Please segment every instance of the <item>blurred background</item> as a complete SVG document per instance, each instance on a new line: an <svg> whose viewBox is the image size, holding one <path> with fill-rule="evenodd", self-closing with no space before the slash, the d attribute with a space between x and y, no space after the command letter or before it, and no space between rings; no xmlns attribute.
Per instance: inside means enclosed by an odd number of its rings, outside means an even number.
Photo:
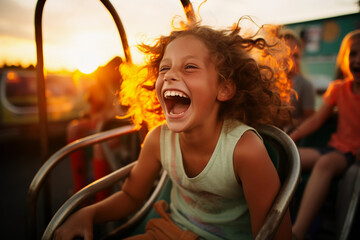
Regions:
<svg viewBox="0 0 360 240"><path fill-rule="evenodd" d="M0 235L2 239L26 239L26 218L25 199L30 182L42 164L37 93L35 29L34 23L36 0L0 0L0 147L1 191L2 189ZM110 14L99 0L47 0L42 17L43 31L44 68L46 83L47 113L49 128L49 152L53 153L66 144L66 128L69 122L87 112L90 107L86 98L90 87L100 78L120 82L122 77L114 74L124 59L123 47L115 24ZM304 75L313 82L319 94L325 90L329 82L334 79L335 61L342 38L349 32L360 27L359 0L227 0L219 1L209 0L202 5L198 13L202 19L203 23L217 27L229 27L243 15L250 15L257 24L278 24L287 26L305 38L305 49L301 64ZM135 0L127 1L113 0L111 2L118 13L125 28L133 62L140 65L143 60L136 47L137 43L150 41L154 38L171 31L171 23L175 15L179 19L186 19L180 0ZM63 161L51 176L51 185L57 186L52 192L52 205L58 205L71 194L73 184L70 172L69 161ZM196 12L203 1L191 1ZM43 221L41 214L39 221Z"/></svg>

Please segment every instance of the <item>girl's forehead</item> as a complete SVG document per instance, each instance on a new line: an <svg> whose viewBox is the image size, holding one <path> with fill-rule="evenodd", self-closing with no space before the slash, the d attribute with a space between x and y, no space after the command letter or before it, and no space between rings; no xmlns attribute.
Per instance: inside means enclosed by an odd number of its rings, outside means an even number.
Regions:
<svg viewBox="0 0 360 240"><path fill-rule="evenodd" d="M203 45L205 46L204 42L197 36L196 36L192 34L184 34L186 35L182 35L177 37L172 41L169 44L169 45L175 42L181 42L186 44L186 42L190 43L194 43Z"/></svg>
<svg viewBox="0 0 360 240"><path fill-rule="evenodd" d="M166 47L165 50L165 54L166 56L168 52L172 52L176 51L180 54L185 54L186 52L190 52L194 54L210 55L209 54L209 50L204 42L199 38L193 35L189 34L188 35L180 36L171 41Z"/></svg>

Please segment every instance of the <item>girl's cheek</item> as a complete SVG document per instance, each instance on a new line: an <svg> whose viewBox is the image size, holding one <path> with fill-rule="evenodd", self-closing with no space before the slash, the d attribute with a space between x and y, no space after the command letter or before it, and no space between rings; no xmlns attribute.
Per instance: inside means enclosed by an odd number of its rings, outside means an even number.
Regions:
<svg viewBox="0 0 360 240"><path fill-rule="evenodd" d="M160 77L158 77L155 83L155 89L157 96L157 97L159 101L161 97L162 81L160 79Z"/></svg>

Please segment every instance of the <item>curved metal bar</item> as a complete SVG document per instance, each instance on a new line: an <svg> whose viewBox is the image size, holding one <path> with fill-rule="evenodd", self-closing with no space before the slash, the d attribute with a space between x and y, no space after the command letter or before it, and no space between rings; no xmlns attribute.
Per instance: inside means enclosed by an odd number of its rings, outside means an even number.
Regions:
<svg viewBox="0 0 360 240"><path fill-rule="evenodd" d="M37 90L38 98L39 116L39 120L41 143L43 156L47 159L48 149L48 141L47 118L47 108L45 92L46 88L45 86L44 69L43 43L42 32L42 16L43 10L46 0L38 0L35 11L35 38L36 44L37 62L36 66L37 78Z"/></svg>
<svg viewBox="0 0 360 240"><path fill-rule="evenodd" d="M281 130L273 126L268 125L264 125L257 128L257 129L261 135L266 135L275 140L280 144L288 157L285 164L288 164L287 169L288 173L287 173L281 188L266 218L264 223L256 237L257 240L268 239L273 239L274 235L275 235L280 223L286 212L299 182L301 169L300 162L300 157L297 148L295 144L289 136ZM282 197L285 195L286 197Z"/></svg>
<svg viewBox="0 0 360 240"><path fill-rule="evenodd" d="M153 192L149 198L138 212L132 216L132 217L119 227L113 231L109 234L110 240L112 235L117 235L121 232L133 226L146 216L146 215L153 206L154 203L160 194L165 184L168 179L167 171L163 171L161 175L160 179L157 184L156 187Z"/></svg>
<svg viewBox="0 0 360 240"><path fill-rule="evenodd" d="M132 133L137 131L132 124L128 126L121 127L114 129L82 138L67 145L56 152L48 159L38 171L32 181L29 188L27 195L27 209L30 214L28 217L29 226L31 223L31 228L28 230L32 231L31 236L35 236L36 240L36 223L35 225L36 217L36 201L42 184L50 172L60 161L64 157L74 151L80 148L94 144L112 138L123 135Z"/></svg>
<svg viewBox="0 0 360 240"><path fill-rule="evenodd" d="M44 63L43 48L42 25L42 16L44 7L46 0L38 0L36 5L35 16L35 38L36 44L37 62L36 66L37 74L38 99L39 109L39 120L40 132L41 150L43 161L44 163L48 155L48 136L47 113L47 107L45 93ZM125 57L127 62L132 63L132 60L128 43L125 31L119 16L109 0L100 0L108 10L112 16L118 29L122 43ZM28 213L27 230L29 239L36 239L36 204L33 197L37 197L37 189L34 193L31 184L27 199L27 205ZM49 184L46 184L45 189L45 218L50 220L50 188Z"/></svg>
<svg viewBox="0 0 360 240"><path fill-rule="evenodd" d="M75 194L70 198L60 207L51 220L44 232L42 238L44 240L48 240L52 239L52 236L54 232L71 213L85 200L96 193L104 189L113 185L122 179L128 176L129 173L133 167L137 163L134 162L122 168L115 171L100 179L87 186Z"/></svg>
<svg viewBox="0 0 360 240"><path fill-rule="evenodd" d="M284 151L286 158L282 158L281 163L287 165L287 171L282 187L275 200L269 212L261 229L255 239L272 239L278 229L279 225L287 210L300 178L300 158L295 144L285 133L276 127L264 125L256 129L264 138L267 137L276 143L275 144L281 147L280 151ZM111 174L111 176L105 177L90 185L91 188L87 188L78 193L68 200L65 206L58 210L57 214L53 218L46 231L43 236L43 239L50 239L55 230L83 200L106 187L111 186L110 181L114 183L120 180L120 172L124 170L119 170L115 173ZM163 172L162 176L157 186L152 195L142 209L123 225L118 228L110 234L115 234L137 223L139 218L141 219L148 211L159 194L167 178L166 172ZM97 187L91 185L103 184Z"/></svg>
<svg viewBox="0 0 360 240"><path fill-rule="evenodd" d="M127 177L129 173L136 163L136 161L124 167L115 171L108 175L94 182L81 190L75 194L64 203L58 210L53 217L46 228L42 237L42 240L51 240L55 231L73 212L81 203L98 192L113 185L123 179ZM167 173L163 171L160 178L158 183L152 194L139 211L123 224L111 233L110 232L109 237L112 233L114 235L134 225L146 215L148 211L152 208L153 204L161 192L168 178Z"/></svg>
<svg viewBox="0 0 360 240"><path fill-rule="evenodd" d="M120 35L120 39L121 39L124 52L125 58L128 63L132 63L132 59L126 33L124 27L120 18L115 9L109 0L101 0L101 1L103 4L108 10L112 16L114 20Z"/></svg>
<svg viewBox="0 0 360 240"><path fill-rule="evenodd" d="M190 22L196 22L196 17L195 13L193 9L192 2L191 4L190 0L181 0L181 2L183 6L187 19Z"/></svg>
<svg viewBox="0 0 360 240"><path fill-rule="evenodd" d="M42 16L44 7L46 0L38 0L36 5L35 14L35 35L36 49L37 61L36 65L37 81L37 95L38 100L40 137L41 154L42 162L44 162L48 156L48 142L47 107L45 92L44 63L43 50L42 25ZM27 232L29 239L36 239L36 232L37 226L35 221L28 220L31 219L35 219L36 214L35 209L28 206L31 210L27 212L28 216L27 227ZM50 219L50 190L49 183L46 183L44 190L44 198L45 212L44 210L45 219Z"/></svg>
<svg viewBox="0 0 360 240"><path fill-rule="evenodd" d="M356 177L350 202L347 212L344 224L343 225L339 239L344 240L348 239L353 221L357 208L359 198L360 194L360 166L357 170ZM357 164L359 163L354 163Z"/></svg>

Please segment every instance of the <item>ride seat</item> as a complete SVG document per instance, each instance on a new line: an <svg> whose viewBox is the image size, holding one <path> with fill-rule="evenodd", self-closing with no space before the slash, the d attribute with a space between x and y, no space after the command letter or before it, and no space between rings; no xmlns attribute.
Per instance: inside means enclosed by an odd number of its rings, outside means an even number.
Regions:
<svg viewBox="0 0 360 240"><path fill-rule="evenodd" d="M296 188L299 181L300 173L300 161L298 152L295 143L281 130L275 127L267 125L261 125L257 129L263 139L268 152L274 164L278 171L281 183L281 188L266 218L264 223L257 236L256 239L270 239L274 236L281 221L287 210ZM43 234L42 239L51 239L54 232L69 215L84 201L103 189L113 185L126 177L136 162L134 162L100 179L84 188L75 194L64 203L54 215ZM144 233L146 222L151 218L156 217L157 213L152 208L153 202L163 199L169 202L170 198L171 181L169 181L166 172L163 171L155 188L152 194L142 208L134 215L119 227L108 234L104 239L110 239L114 237L121 237Z"/></svg>

